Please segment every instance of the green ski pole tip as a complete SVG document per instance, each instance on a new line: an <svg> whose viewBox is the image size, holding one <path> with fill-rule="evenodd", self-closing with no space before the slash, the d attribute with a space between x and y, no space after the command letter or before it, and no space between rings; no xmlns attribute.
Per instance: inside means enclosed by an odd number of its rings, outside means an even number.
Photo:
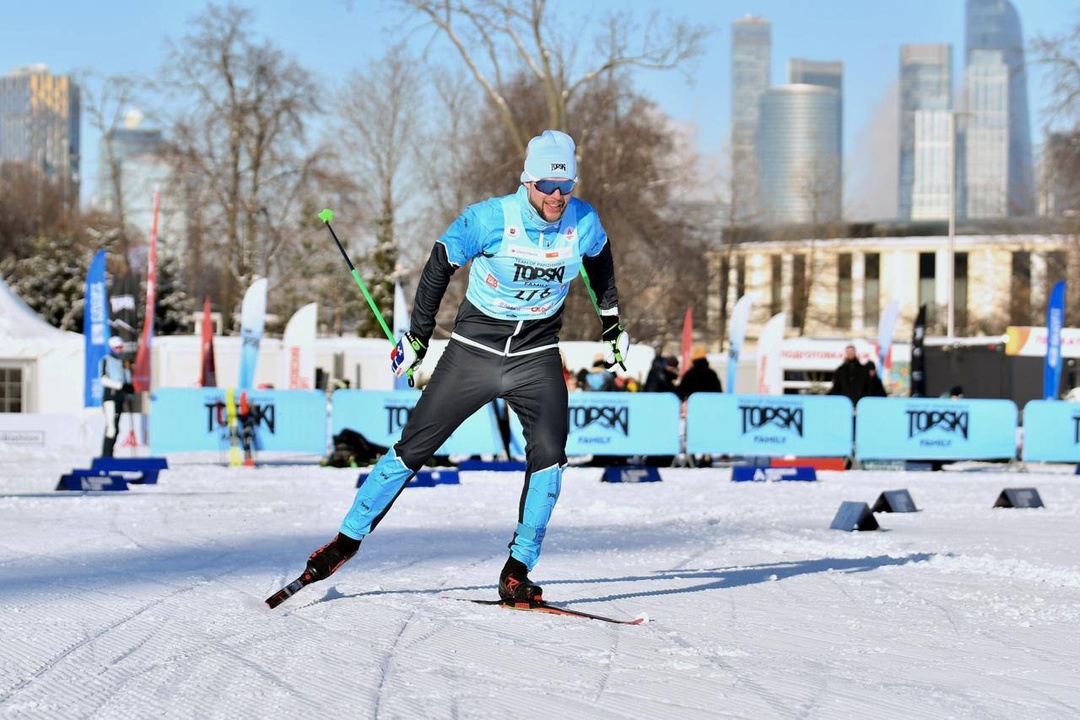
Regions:
<svg viewBox="0 0 1080 720"><path fill-rule="evenodd" d="M333 220L334 214L333 209L327 208L321 211L318 215L319 219L325 223L329 223Z"/></svg>

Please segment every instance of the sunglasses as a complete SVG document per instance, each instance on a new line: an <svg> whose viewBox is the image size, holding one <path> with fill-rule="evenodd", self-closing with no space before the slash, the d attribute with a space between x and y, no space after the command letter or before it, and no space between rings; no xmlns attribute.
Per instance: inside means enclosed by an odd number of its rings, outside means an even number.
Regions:
<svg viewBox="0 0 1080 720"><path fill-rule="evenodd" d="M572 192L575 185L575 180L537 180L532 183L536 190L542 194L547 195L551 195L558 189L562 195L567 195Z"/></svg>

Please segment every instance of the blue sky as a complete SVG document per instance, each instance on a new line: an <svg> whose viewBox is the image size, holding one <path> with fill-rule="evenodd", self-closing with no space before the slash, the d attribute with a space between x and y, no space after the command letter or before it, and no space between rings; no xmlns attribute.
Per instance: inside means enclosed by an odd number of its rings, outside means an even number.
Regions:
<svg viewBox="0 0 1080 720"><path fill-rule="evenodd" d="M695 62L690 81L677 73L642 72L636 77L637 87L676 120L694 127L700 152L722 154L730 133L730 23L747 14L761 15L773 23L773 83L784 83L788 58L844 61L844 115L845 161L851 178L873 175L877 152L895 153L895 148L881 148L873 143L875 129L893 110L887 101L897 79L901 43L952 43L956 81L962 77L964 0L815 0L713 0L615 1L549 0L550 10L571 20L566 27L584 27L607 8L627 8L643 21L652 9L714 28L706 54ZM169 2L52 0L33 3L0 0L0 73L34 63L46 63L56 75L90 68L100 75L139 73L149 75L161 64L165 36L177 39L189 31L188 21L207 7L201 0L173 0ZM254 28L320 76L329 87L381 55L388 39L400 38L401 23L382 3L371 0L264 0L257 3ZM1036 35L1057 35L1080 22L1080 3L1073 0L1012 0L1020 15L1026 40ZM1029 62L1029 100L1038 143L1047 88L1043 71ZM91 193L96 182L97 139L83 121L83 156L84 198ZM419 30L413 38L421 44L430 34Z"/></svg>

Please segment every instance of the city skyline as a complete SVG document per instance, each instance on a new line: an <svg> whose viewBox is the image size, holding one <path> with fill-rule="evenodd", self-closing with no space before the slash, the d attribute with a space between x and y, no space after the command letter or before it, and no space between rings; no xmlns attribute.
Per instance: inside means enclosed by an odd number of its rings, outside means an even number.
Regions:
<svg viewBox="0 0 1080 720"><path fill-rule="evenodd" d="M854 217L876 215L873 201L896 205L896 160L883 157L882 138L889 137L895 147L900 45L911 43L948 43L958 52L964 45L964 2L944 3L916 0L901 8L843 0L824 0L811 8L775 0L701 8L687 0L671 0L663 5L665 17L681 17L714 28L702 58L687 72L690 83L677 72L635 72L635 85L695 138L695 148L715 166L724 166L731 153L731 23L749 13L770 19L772 27L772 85L781 84L790 58L836 61L844 63L843 155L845 159L846 206ZM57 75L92 67L100 76L137 72L150 75L161 62L164 37L176 40L191 30L187 22L205 8L205 3L181 0L166 7L121 0L99 8L65 0L46 6L21 6L4 9L10 21L0 26L0 73L42 61ZM302 11L288 2L265 2L256 7L253 29L326 79L328 88L349 72L378 58L390 37L402 37L400 17L385 7L333 0L315 0ZM1058 35L1080 19L1078 11L1049 0L1016 0L1026 43L1035 34ZM1047 98L1044 73L1029 62L1030 121L1036 146L1042 142L1043 121L1039 113ZM97 183L96 141L84 123L82 170L86 192ZM449 52L414 23L405 28L415 45L439 56ZM601 0L581 16L597 18L604 10L625 7L625 3ZM642 2L630 7L641 24L655 4ZM51 32L26 35L29 27L49 27ZM555 1L548 6L553 16L565 6ZM892 184L886 192L877 185Z"/></svg>

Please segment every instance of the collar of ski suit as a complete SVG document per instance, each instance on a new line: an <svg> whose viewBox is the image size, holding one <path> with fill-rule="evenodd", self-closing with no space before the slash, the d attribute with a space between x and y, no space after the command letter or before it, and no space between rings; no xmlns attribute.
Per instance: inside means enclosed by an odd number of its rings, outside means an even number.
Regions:
<svg viewBox="0 0 1080 720"><path fill-rule="evenodd" d="M544 220L536 209L529 200L527 186L521 185L515 195L515 198L521 210L521 218L527 230L535 230L542 231L558 229L562 219L565 215L565 208L564 215L554 222L548 222ZM574 200L572 197L567 200L567 205Z"/></svg>

